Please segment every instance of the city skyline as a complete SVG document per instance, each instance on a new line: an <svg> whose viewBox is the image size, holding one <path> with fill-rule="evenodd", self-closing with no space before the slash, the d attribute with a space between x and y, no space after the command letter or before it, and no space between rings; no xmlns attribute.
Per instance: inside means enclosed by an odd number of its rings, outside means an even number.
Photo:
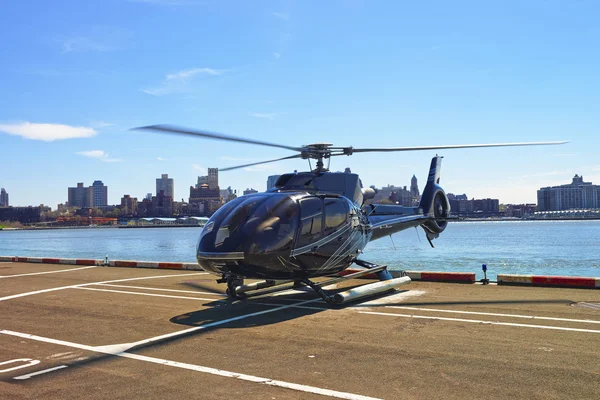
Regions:
<svg viewBox="0 0 600 400"><path fill-rule="evenodd" d="M82 182L77 183L77 187L69 187L67 199L54 205L41 202L36 204L15 204L11 202L10 206L21 207L36 206L43 205L54 210L59 206L68 204L70 206L85 207L119 206L124 196L136 198L140 201L145 198L151 199L154 193L148 192L139 196L127 191L120 194L112 194L119 199L111 203L108 190L109 185L104 185L102 180L95 180L92 186L86 187ZM553 189L561 187L570 187L577 180L582 180L584 176L576 174L571 183L560 181L557 185L540 187L536 190L536 201L511 203L500 198L491 196L467 196L464 200L475 199L487 199L494 198L498 199L500 204L539 204L540 192L549 189ZM164 188L163 184L169 189L174 189L174 178L162 172L161 178L155 178L156 190L155 195L159 195L161 190L175 202L182 199L187 203L190 195L187 185L185 194L181 197L170 196ZM410 186L396 183L383 185L378 187L374 185L378 190L389 194L393 190L398 190L411 192L411 196L415 198L413 190L419 193L418 182L421 182L414 174L410 180ZM266 186L264 190L251 187L232 189L231 186L221 189L222 194L230 191L235 194L236 190L238 196L267 190L270 182L274 183L280 175L269 175L266 180ZM208 184L208 175L202 176L196 177L196 184L191 186L197 188L203 183ZM218 168L209 168L208 171L212 171L215 188L219 187L218 176ZM466 192L460 190L453 192L445 190L451 196L464 197ZM594 190L599 187L592 182L585 182ZM8 191L2 187L2 194L8 201ZM101 196L101 201L97 205L94 197ZM102 192L98 192L94 185L100 185ZM78 197L72 205L71 197ZM583 208L591 208L587 206Z"/></svg>
<svg viewBox="0 0 600 400"><path fill-rule="evenodd" d="M289 156L286 150L129 130L139 126L170 123L293 146L326 141L338 146L383 147L534 141L570 140L562 146L361 154L331 159L334 172L349 166L366 186L396 184L415 174L424 183L432 155L444 155L440 185L448 192L465 192L474 198L497 197L508 203L535 203L538 188L567 183L575 173L600 183L600 165L594 152L599 148L600 54L595 51L600 33L595 17L600 11L600 4L589 2L566 3L541 1L464 4L342 1L322 2L218 2L108 1L92 9L84 3L65 0L31 6L26 2L7 2L0 17L3 89L0 105L1 184L10 194L11 205L56 205L65 201L63 192L53 189L101 179L111 188L108 203L117 204L124 193L141 198L164 171L176 180L174 198L185 198L188 187L211 166L220 168ZM235 189L264 188L265 176L309 169L307 161L289 160L222 173L221 181Z"/></svg>

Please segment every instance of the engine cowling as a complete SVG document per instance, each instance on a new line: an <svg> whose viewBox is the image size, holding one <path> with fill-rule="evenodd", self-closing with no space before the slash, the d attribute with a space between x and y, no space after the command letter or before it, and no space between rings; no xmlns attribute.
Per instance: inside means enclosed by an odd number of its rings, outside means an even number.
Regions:
<svg viewBox="0 0 600 400"><path fill-rule="evenodd" d="M429 214L437 219L428 220L424 223L422 225L425 230L433 234L438 234L444 231L448 225L448 221L442 219L450 217L450 203L444 191L440 188L437 188L433 196L433 200Z"/></svg>

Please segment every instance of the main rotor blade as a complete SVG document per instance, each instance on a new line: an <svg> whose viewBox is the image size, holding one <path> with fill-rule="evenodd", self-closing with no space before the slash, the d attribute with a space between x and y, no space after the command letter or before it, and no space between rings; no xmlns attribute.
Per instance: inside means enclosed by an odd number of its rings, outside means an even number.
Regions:
<svg viewBox="0 0 600 400"><path fill-rule="evenodd" d="M270 160L257 162L243 165L241 165L219 169L220 172L225 171L237 169L257 165L275 162L283 160L298 158L302 157L301 153L296 155L291 156Z"/></svg>
<svg viewBox="0 0 600 400"><path fill-rule="evenodd" d="M548 145L555 145L568 143L568 141L555 141L553 142L532 142L510 143L482 144L449 145L435 146L420 146L408 147L386 148L351 148L351 153L368 152L386 152L407 151L426 150L449 149L470 148L493 147L525 146Z"/></svg>
<svg viewBox="0 0 600 400"><path fill-rule="evenodd" d="M255 140L236 137L220 133L193 129L180 127L169 125L152 125L135 128L132 130L150 130L168 133L178 134L210 138L220 140L238 142L273 147L301 152L302 148Z"/></svg>

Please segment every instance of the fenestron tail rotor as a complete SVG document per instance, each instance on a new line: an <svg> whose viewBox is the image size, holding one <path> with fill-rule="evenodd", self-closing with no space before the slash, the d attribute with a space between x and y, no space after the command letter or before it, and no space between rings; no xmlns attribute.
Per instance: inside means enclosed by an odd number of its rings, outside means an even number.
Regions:
<svg viewBox="0 0 600 400"><path fill-rule="evenodd" d="M153 125L135 128L133 130L148 130L165 133L185 135L219 140L237 142L285 149L294 151L299 153L291 156L245 164L221 169L221 171L226 171L279 161L298 158L307 159L317 159L315 172L322 172L327 171L323 163L323 159L328 159L333 156L351 155L355 153L378 152L397 152L431 150L475 148L527 146L554 145L569 143L567 141L524 142L510 143L475 144L429 146L394 147L373 148L335 147L328 143L317 143L296 147L275 143L237 137L215 132L179 127L171 125Z"/></svg>

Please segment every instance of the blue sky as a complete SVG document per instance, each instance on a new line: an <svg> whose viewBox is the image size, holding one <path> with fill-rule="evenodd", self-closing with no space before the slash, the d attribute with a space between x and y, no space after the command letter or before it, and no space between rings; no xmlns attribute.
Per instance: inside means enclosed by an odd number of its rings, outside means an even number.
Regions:
<svg viewBox="0 0 600 400"><path fill-rule="evenodd" d="M535 202L538 187L568 183L576 172L599 185L600 67L600 5L594 1L432 1L425 3L402 1L257 1L175 0L29 1L3 2L0 18L0 46L3 56L0 65L0 187L7 188L12 205L56 204L67 201L67 187L100 179L109 187L109 203L117 204L125 193L140 197L155 190L155 179L165 172L175 179L175 199L188 198L189 188L208 167L222 167L291 155L285 150L128 130L135 126L164 123L183 125L296 146L321 141L357 147L429 145L525 141L570 140L563 146L438 151L445 156L441 183L447 192L466 193L470 198L494 197L505 203ZM363 154L332 159L332 171L352 167L366 185L408 185L414 172L423 188L432 151L407 153ZM306 162L294 160L220 174L221 187L265 189L267 175L308 168Z"/></svg>

